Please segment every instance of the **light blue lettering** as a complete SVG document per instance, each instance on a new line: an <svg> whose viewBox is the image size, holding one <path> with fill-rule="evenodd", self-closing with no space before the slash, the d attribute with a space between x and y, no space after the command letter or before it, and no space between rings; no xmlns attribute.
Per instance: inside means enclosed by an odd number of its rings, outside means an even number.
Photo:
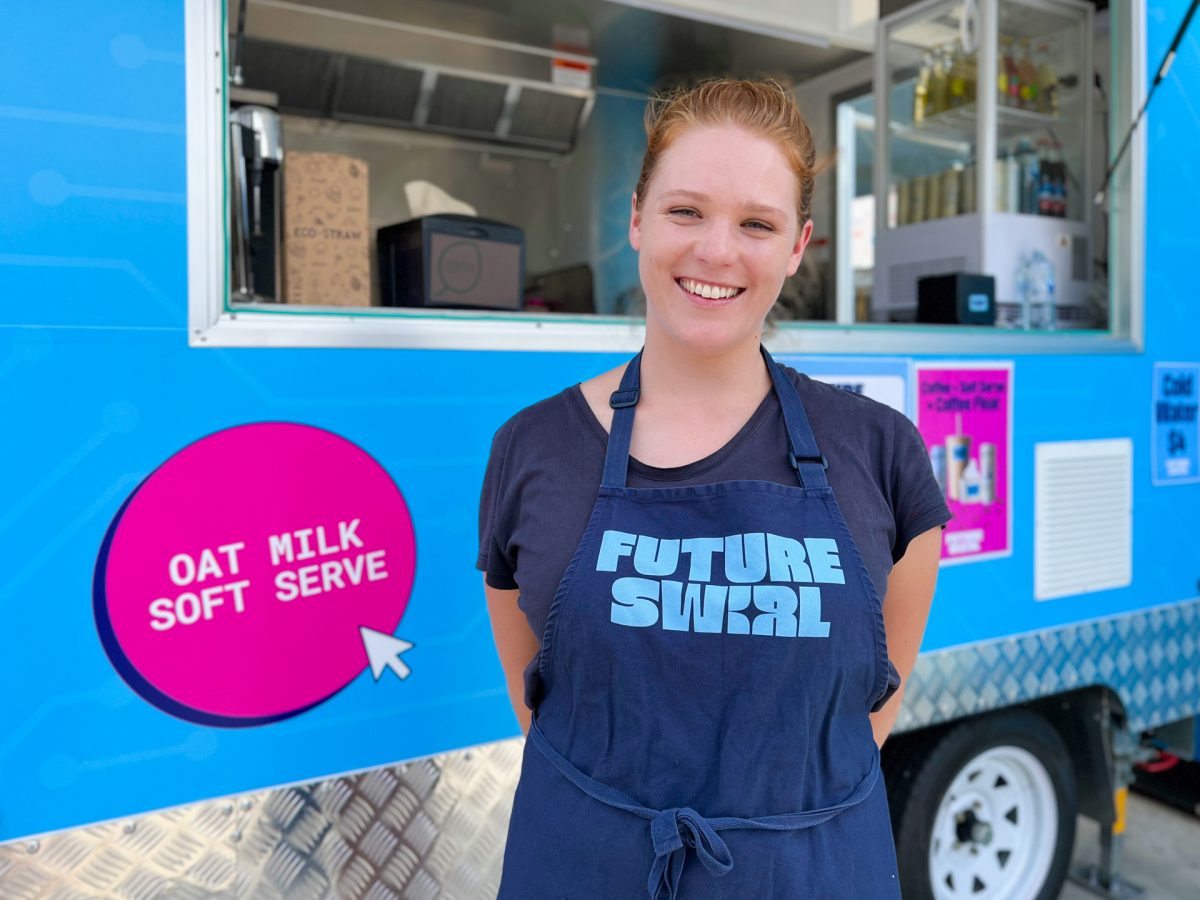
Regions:
<svg viewBox="0 0 1200 900"><path fill-rule="evenodd" d="M662 583L662 612L664 629L680 631L693 631L699 633L720 633L723 623L727 590L721 586L705 585L668 580Z"/></svg>
<svg viewBox="0 0 1200 900"><path fill-rule="evenodd" d="M739 610L744 610L750 605L751 597L751 588L747 586L733 586L728 589L728 595L726 606L728 613L727 618L726 633L733 634L750 634L750 619Z"/></svg>
<svg viewBox="0 0 1200 900"><path fill-rule="evenodd" d="M616 572L619 558L629 556L635 546L636 536L622 531L606 530L603 535L597 563L596 571Z"/></svg>
<svg viewBox="0 0 1200 900"><path fill-rule="evenodd" d="M799 602L798 629L797 633L799 637L810 637L825 638L829 636L830 624L821 620L821 600L820 589L816 587L799 587L797 590Z"/></svg>
<svg viewBox="0 0 1200 900"><path fill-rule="evenodd" d="M763 581L767 575L765 534L760 532L727 536L725 540L725 573L728 581L740 584L754 584Z"/></svg>
<svg viewBox="0 0 1200 900"><path fill-rule="evenodd" d="M690 538L682 541L682 552L691 554L689 574L689 581L706 582L711 581L711 560L713 553L720 552L724 549L724 541L719 538Z"/></svg>
<svg viewBox="0 0 1200 900"><path fill-rule="evenodd" d="M637 627L647 627L657 623L659 615L658 603L660 582L654 580L634 577L622 577L613 582L612 590L613 600L610 611L610 620L615 624Z"/></svg>
<svg viewBox="0 0 1200 900"><path fill-rule="evenodd" d="M781 585L758 585L753 587L753 603L759 613L755 618L752 625L752 634L787 637L795 637L797 633L797 622L796 618L797 598L794 589Z"/></svg>
<svg viewBox="0 0 1200 900"><path fill-rule="evenodd" d="M640 574L648 576L666 576L674 573L678 565L680 546L680 541L676 539L658 539L644 535L638 535L636 543L636 549L634 555L634 568Z"/></svg>
<svg viewBox="0 0 1200 900"><path fill-rule="evenodd" d="M840 563L836 541L828 538L806 538L804 541L814 581L820 583L826 583L845 584L844 575L840 567Z"/></svg>
<svg viewBox="0 0 1200 900"><path fill-rule="evenodd" d="M806 557L804 545L797 540L768 533L766 537L771 582L812 582L812 574L804 561Z"/></svg>

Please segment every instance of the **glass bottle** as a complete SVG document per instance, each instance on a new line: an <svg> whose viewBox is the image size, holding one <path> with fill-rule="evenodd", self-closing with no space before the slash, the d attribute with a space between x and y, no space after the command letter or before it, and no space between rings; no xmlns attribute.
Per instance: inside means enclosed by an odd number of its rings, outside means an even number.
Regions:
<svg viewBox="0 0 1200 900"><path fill-rule="evenodd" d="M1025 109L1034 110L1038 108L1038 98L1039 76L1030 55L1030 41L1028 37L1021 37L1020 42L1021 53L1017 66L1019 85L1018 98L1020 106Z"/></svg>
<svg viewBox="0 0 1200 900"><path fill-rule="evenodd" d="M970 104L976 102L977 78L977 53L963 54L965 77L965 103Z"/></svg>
<svg viewBox="0 0 1200 900"><path fill-rule="evenodd" d="M1019 90L1019 81L1017 69L1013 56L1012 40L1011 36L1001 36L1000 40L1001 50L999 57L998 89L1000 103L1004 105L1013 106L1017 105L1017 98Z"/></svg>
<svg viewBox="0 0 1200 900"><path fill-rule="evenodd" d="M1059 116L1059 100L1058 83L1056 73L1050 62L1050 49L1048 44L1040 44L1037 49L1036 65L1039 85L1038 98L1038 107L1040 111L1053 116Z"/></svg>
<svg viewBox="0 0 1200 900"><path fill-rule="evenodd" d="M923 57L922 62L914 88L913 123L918 126L924 122L928 113L928 99L931 71L933 63L931 55L927 52Z"/></svg>
<svg viewBox="0 0 1200 900"><path fill-rule="evenodd" d="M1056 217L1063 218L1067 217L1068 184L1067 167L1061 143L1056 140L1052 143L1055 165L1053 184L1054 188L1054 200L1053 213Z"/></svg>
<svg viewBox="0 0 1200 900"><path fill-rule="evenodd" d="M1047 216L1052 215L1052 210L1054 199L1054 191L1051 172L1052 155L1048 141L1043 138L1038 141L1039 168L1036 214Z"/></svg>
<svg viewBox="0 0 1200 900"><path fill-rule="evenodd" d="M1018 144L1017 157L1020 170L1020 213L1036 214L1038 210L1038 194L1040 165L1039 156L1033 145L1026 139L1022 138Z"/></svg>
<svg viewBox="0 0 1200 900"><path fill-rule="evenodd" d="M951 52L951 63L949 73L949 108L959 108L968 102L967 87L967 68L966 55L959 46L955 46Z"/></svg>
<svg viewBox="0 0 1200 900"><path fill-rule="evenodd" d="M934 52L934 60L929 85L927 115L932 116L942 112L949 108L949 69L944 51L939 50Z"/></svg>

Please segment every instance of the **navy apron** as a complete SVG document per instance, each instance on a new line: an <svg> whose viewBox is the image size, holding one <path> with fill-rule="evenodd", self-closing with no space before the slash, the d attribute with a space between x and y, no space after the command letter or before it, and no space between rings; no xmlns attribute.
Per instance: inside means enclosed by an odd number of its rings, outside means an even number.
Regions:
<svg viewBox="0 0 1200 900"><path fill-rule="evenodd" d="M601 487L589 523L555 593L538 658L527 677L527 698L535 711L511 818L499 897L505 900L654 900L826 898L873 900L900 897L884 786L868 714L888 693L891 677L880 601L825 477L825 467L796 388L762 350L782 410L798 486L745 480L694 487L626 488L630 444L639 388L640 354L631 361L611 402L614 411Z"/></svg>

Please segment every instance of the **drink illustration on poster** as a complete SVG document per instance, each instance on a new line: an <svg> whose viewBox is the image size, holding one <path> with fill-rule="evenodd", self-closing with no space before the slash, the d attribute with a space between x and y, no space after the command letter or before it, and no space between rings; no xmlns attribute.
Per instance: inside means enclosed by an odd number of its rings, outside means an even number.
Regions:
<svg viewBox="0 0 1200 900"><path fill-rule="evenodd" d="M414 645L393 635L406 609L415 573L415 543L412 522L402 494L385 470L363 450L336 434L306 425L277 422L237 426L207 436L171 456L136 489L115 517L98 556L94 585L95 622L108 657L123 679L144 699L174 716L205 725L253 726L289 718L330 698L369 668L377 681L387 667L404 679L410 668L399 656Z"/></svg>
<svg viewBox="0 0 1200 900"><path fill-rule="evenodd" d="M943 363L917 366L917 424L929 451L930 461L954 517L943 533L942 560L947 563L1005 556L1011 553L1010 459L1011 455L1012 366L1006 363Z"/></svg>

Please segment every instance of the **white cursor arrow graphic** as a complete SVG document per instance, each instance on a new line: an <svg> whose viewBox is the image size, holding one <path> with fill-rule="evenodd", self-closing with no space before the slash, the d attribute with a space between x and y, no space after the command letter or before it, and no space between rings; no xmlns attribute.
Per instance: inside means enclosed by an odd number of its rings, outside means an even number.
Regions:
<svg viewBox="0 0 1200 900"><path fill-rule="evenodd" d="M391 668L401 680L407 678L412 670L401 660L400 654L414 647L412 643L364 626L360 626L360 632L374 679L378 681L385 668Z"/></svg>

